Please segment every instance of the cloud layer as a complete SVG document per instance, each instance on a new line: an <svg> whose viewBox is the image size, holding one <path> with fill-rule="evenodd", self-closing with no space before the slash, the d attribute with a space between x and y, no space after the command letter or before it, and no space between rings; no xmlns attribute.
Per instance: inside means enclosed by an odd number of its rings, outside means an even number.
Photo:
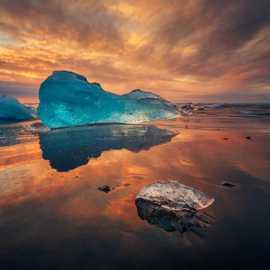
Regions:
<svg viewBox="0 0 270 270"><path fill-rule="evenodd" d="M99 81L106 89L121 93L134 88L141 88L154 91L168 98L176 100L204 100L253 101L270 99L270 0L222 0L218 1L206 0L139 0L135 1L105 0L66 0L1 0L0 5L0 86L0 92L4 91L3 85L8 84L11 92L13 83L16 93L20 92L18 85L31 85L31 87L22 87L21 96L31 93L36 96L38 84L54 70L68 69L85 74L92 81Z"/></svg>

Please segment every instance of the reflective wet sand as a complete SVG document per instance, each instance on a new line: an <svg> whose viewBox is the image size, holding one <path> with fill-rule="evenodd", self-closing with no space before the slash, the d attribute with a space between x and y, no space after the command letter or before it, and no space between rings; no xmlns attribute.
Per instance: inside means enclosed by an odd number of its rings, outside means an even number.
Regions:
<svg viewBox="0 0 270 270"><path fill-rule="evenodd" d="M254 128L234 122L232 126L223 127L209 121L210 125L200 125L196 122L174 121L156 122L154 127L109 127L104 132L104 127L96 127L90 131L86 129L75 135L63 130L61 134L55 137L48 134L33 134L30 140L20 141L21 135L16 133L17 140L0 148L0 269L181 269L266 269L269 263L270 237L269 227L270 223L270 126L260 123ZM215 220L202 237L191 233L168 232L139 218L134 200L136 195L142 187L155 181L175 179L184 184L197 188L215 198L215 203L205 211ZM113 189L108 194L97 189L103 185L108 185ZM235 187L230 188L222 185L224 181L234 183Z"/></svg>

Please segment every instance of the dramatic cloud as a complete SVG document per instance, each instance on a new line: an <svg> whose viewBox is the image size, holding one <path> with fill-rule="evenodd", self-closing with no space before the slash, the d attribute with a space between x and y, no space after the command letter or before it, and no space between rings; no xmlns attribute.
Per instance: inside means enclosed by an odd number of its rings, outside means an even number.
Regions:
<svg viewBox="0 0 270 270"><path fill-rule="evenodd" d="M21 95L28 95L32 90L36 96L38 84L55 69L70 69L84 74L92 81L99 81L106 89L122 93L133 88L142 88L154 91L168 98L176 100L202 100L253 101L270 99L270 0L222 0L218 1L206 0L139 0L135 1L105 0L66 0L0 0L0 81L2 81L0 92L4 92L3 85L9 84L10 93L20 92L18 85L23 84ZM27 84L31 85L25 91ZM12 92L12 85L16 86Z"/></svg>

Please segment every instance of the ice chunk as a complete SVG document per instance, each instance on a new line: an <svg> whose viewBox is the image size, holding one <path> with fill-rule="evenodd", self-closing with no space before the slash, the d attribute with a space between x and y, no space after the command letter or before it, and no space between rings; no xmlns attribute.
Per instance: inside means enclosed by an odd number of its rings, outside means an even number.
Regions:
<svg viewBox="0 0 270 270"><path fill-rule="evenodd" d="M212 217L204 213L199 211L211 205L214 201L214 199L209 197L205 194L191 187L186 186L176 181L170 181L166 182L158 182L145 187L138 194L135 201L138 213L138 214L143 220L147 220L151 224L153 224L169 232L178 231L182 233L190 231L199 235L203 234L204 230L212 223Z"/></svg>
<svg viewBox="0 0 270 270"><path fill-rule="evenodd" d="M213 221L213 217L207 214L202 212L190 211L186 210L176 211L170 211L169 209L165 209L154 203L140 199L136 200L136 205L139 217L144 220L145 220L150 224L155 225L161 228L166 231L171 232L177 231L181 233L192 232L200 236L202 236L207 228L211 225Z"/></svg>
<svg viewBox="0 0 270 270"><path fill-rule="evenodd" d="M89 83L86 78L81 75L67 71L56 71L41 84L39 92L40 103L38 109L38 114L42 122L50 128L55 128L100 123L138 123L149 120L174 118L179 115L179 111L175 105L162 99L156 95L147 93L147 98L138 98L138 94L131 93L124 95L118 95L106 91L97 83Z"/></svg>
<svg viewBox="0 0 270 270"><path fill-rule="evenodd" d="M0 96L0 120L20 121L30 120L34 119L34 114L31 109L22 104L16 99L12 97L6 96Z"/></svg>
<svg viewBox="0 0 270 270"><path fill-rule="evenodd" d="M206 208L211 205L214 201L214 199L207 196L207 195L200 191L182 184L177 181L169 181L167 182L157 182L148 186L144 187L139 193L136 198L136 200L140 199L148 201L158 205L163 208L172 211L180 211L185 209L190 210L200 210Z"/></svg>

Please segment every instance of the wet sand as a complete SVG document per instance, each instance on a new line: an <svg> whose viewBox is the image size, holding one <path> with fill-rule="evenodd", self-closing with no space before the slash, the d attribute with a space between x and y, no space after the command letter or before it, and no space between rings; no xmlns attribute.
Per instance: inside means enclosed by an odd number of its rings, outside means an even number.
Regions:
<svg viewBox="0 0 270 270"><path fill-rule="evenodd" d="M270 223L270 128L269 124L234 120L222 122L209 119L190 118L182 120L162 121L154 123L156 129L134 128L113 126L101 131L101 127L89 127L75 134L64 130L60 135L52 136L45 133L30 134L22 130L9 136L9 141L0 147L0 269L178 269L265 269L269 265L270 235L269 229ZM202 237L192 233L166 232L161 228L139 218L135 204L136 195L142 187L158 180L172 180L197 188L215 198L215 203L205 211L213 218L214 222ZM107 184L111 189L109 193L102 192L98 188ZM234 183L232 188L223 184L224 182Z"/></svg>

